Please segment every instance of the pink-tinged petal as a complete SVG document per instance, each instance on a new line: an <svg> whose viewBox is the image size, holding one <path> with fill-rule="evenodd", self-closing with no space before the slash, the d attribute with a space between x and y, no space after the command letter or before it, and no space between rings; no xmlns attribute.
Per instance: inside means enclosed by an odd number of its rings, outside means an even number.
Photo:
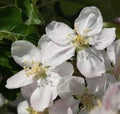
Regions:
<svg viewBox="0 0 120 114"><path fill-rule="evenodd" d="M100 77L90 78L86 78L87 84L87 86L88 90L96 96L100 98L102 98L102 97L104 94L106 90L111 84L115 82L115 78L114 75L112 75L107 73L105 74L104 74Z"/></svg>
<svg viewBox="0 0 120 114"><path fill-rule="evenodd" d="M43 65L48 66L56 66L64 62L69 59L73 56L74 56L75 50L75 49L72 45L60 46L51 41L50 41L46 47L42 52L42 56L43 60L42 61Z"/></svg>
<svg viewBox="0 0 120 114"><path fill-rule="evenodd" d="M114 109L112 110L118 109L116 110L120 109L120 82L117 82L115 83L109 87L105 94L103 98L103 106L107 109L105 110Z"/></svg>
<svg viewBox="0 0 120 114"><path fill-rule="evenodd" d="M96 36L89 39L90 42L89 43L94 46L97 50L103 50L108 47L108 46L112 44L116 37L115 30L115 28L104 28L101 33Z"/></svg>
<svg viewBox="0 0 120 114"><path fill-rule="evenodd" d="M11 51L12 55L13 59L14 57L15 62L22 66L22 67L27 66L32 66L30 65L34 62L32 61L38 62L42 61L41 60L40 50L37 48L31 43L27 41L23 40L18 40L20 41L16 41L12 43Z"/></svg>
<svg viewBox="0 0 120 114"><path fill-rule="evenodd" d="M77 67L82 74L86 77L91 78L100 76L104 73L105 73L106 70L105 65L104 58L101 51L99 51L93 48L89 47L90 48L87 48L78 52L77 57Z"/></svg>
<svg viewBox="0 0 120 114"><path fill-rule="evenodd" d="M6 86L6 88L12 89L17 88L19 88L30 84L33 83L34 79L33 76L28 76L26 75L24 70L23 70L19 72L13 76L9 78L8 78Z"/></svg>
<svg viewBox="0 0 120 114"><path fill-rule="evenodd" d="M120 74L120 40L116 40L112 45L107 48L107 52L108 56L114 67L114 72L117 76L118 75Z"/></svg>
<svg viewBox="0 0 120 114"><path fill-rule="evenodd" d="M78 17L75 21L75 28L79 34L80 34L85 37L88 37L96 35L101 32L103 24L103 20L100 12L98 8L97 7L93 7L93 6L91 7L86 7L81 11L79 16Z"/></svg>
<svg viewBox="0 0 120 114"><path fill-rule="evenodd" d="M47 25L46 29L46 33L50 39L56 43L61 45L65 45L71 42L72 39L71 38L69 35L74 33L74 31L67 25L61 22L52 21L51 23Z"/></svg>
<svg viewBox="0 0 120 114"><path fill-rule="evenodd" d="M17 113L20 114L29 114L29 111L28 113L27 109L29 106L27 101L22 101L24 102L20 102L17 108Z"/></svg>
<svg viewBox="0 0 120 114"><path fill-rule="evenodd" d="M61 98L67 98L73 95L78 95L82 93L85 86L85 83L83 78L79 77L72 76L70 77L65 77L60 80L58 85L57 88L58 93Z"/></svg>
<svg viewBox="0 0 120 114"><path fill-rule="evenodd" d="M48 85L44 86L41 86L36 88L31 97L31 106L32 106L34 110L39 111L37 112L42 111L40 112L45 111L43 110L51 106L52 104L53 106L53 101L57 96L56 91L56 87Z"/></svg>
<svg viewBox="0 0 120 114"><path fill-rule="evenodd" d="M33 83L28 85L21 88L21 92L24 98L28 101L29 101L31 96L33 92L36 88L37 86L37 82L36 81L34 82Z"/></svg>
<svg viewBox="0 0 120 114"><path fill-rule="evenodd" d="M73 66L70 62L65 62L55 67L51 67L49 70L52 72L56 73L61 77L67 76L71 76L72 75L74 71Z"/></svg>
<svg viewBox="0 0 120 114"><path fill-rule="evenodd" d="M56 101L53 106L49 108L49 114L67 114L68 105L66 103L64 99L59 99L61 100Z"/></svg>
<svg viewBox="0 0 120 114"><path fill-rule="evenodd" d="M73 99L73 97L70 97L66 99L60 99L56 101L55 102L53 106L49 108L49 114L69 114L71 113L67 113L70 112L74 111L75 113L76 114L78 110L78 104L79 104L77 100Z"/></svg>

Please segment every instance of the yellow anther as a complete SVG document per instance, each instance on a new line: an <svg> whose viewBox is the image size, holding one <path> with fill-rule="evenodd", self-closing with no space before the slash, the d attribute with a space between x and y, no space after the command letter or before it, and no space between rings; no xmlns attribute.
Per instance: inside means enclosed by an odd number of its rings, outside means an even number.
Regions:
<svg viewBox="0 0 120 114"><path fill-rule="evenodd" d="M30 114L40 114L36 111L32 109L34 108L30 107L26 109L29 113Z"/></svg>
<svg viewBox="0 0 120 114"><path fill-rule="evenodd" d="M98 98L97 103L98 107L102 107L102 104L100 100Z"/></svg>
<svg viewBox="0 0 120 114"><path fill-rule="evenodd" d="M73 42L73 44L76 48L79 47L83 47L88 44L88 40L84 38L79 34L77 34L75 38L74 38L72 42Z"/></svg>
<svg viewBox="0 0 120 114"><path fill-rule="evenodd" d="M40 64L41 63L35 63L33 60L32 65L31 67L24 67L24 71L25 70L27 76L33 75L38 78L45 78L46 76L46 71L45 67Z"/></svg>

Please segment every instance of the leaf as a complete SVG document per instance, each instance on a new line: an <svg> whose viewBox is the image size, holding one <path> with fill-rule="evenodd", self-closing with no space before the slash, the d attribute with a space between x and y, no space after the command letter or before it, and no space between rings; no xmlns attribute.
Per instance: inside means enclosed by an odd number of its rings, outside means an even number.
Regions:
<svg viewBox="0 0 120 114"><path fill-rule="evenodd" d="M25 25L22 21L21 17L21 13L20 9L19 9L15 6L8 6L4 7L1 7L0 10L0 20L1 18L0 23L0 40L4 39L2 38L8 39L13 41L22 37L26 37L28 35L32 33L33 33L37 32L35 31L35 27L33 25L29 26Z"/></svg>
<svg viewBox="0 0 120 114"><path fill-rule="evenodd" d="M29 25L33 24L40 25L38 24L43 25L44 23L44 22L43 18L40 13L37 7L36 6L36 0L35 1L33 0L33 2L32 2L29 0L17 0L17 4L18 6L22 11L23 19L25 22L25 24Z"/></svg>

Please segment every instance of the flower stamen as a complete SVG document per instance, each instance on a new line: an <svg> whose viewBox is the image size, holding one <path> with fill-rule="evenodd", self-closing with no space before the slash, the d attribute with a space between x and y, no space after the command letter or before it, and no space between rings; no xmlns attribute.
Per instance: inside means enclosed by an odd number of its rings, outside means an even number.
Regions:
<svg viewBox="0 0 120 114"><path fill-rule="evenodd" d="M26 73L27 76L33 75L38 78L45 78L46 76L46 70L44 66L42 64L38 63L32 62L32 66L30 67L24 67L24 69Z"/></svg>
<svg viewBox="0 0 120 114"><path fill-rule="evenodd" d="M32 109L34 108L30 107L26 109L29 113L30 114L40 114L36 111Z"/></svg>

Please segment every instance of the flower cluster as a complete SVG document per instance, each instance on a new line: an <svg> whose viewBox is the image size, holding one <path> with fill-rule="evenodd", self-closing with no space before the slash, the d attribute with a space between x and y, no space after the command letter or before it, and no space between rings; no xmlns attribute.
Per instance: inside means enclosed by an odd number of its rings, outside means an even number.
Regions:
<svg viewBox="0 0 120 114"><path fill-rule="evenodd" d="M105 28L103 25L103 21L101 13L97 7L92 6L90 7L85 7L80 13L78 17L75 21L73 29L64 23L55 21L53 21L45 27L46 33L40 39L37 47L31 43L24 40L20 40L13 42L11 49L11 53L13 58L23 69L19 72L7 80L6 88L13 89L20 88L22 94L25 100L18 105L18 114L46 114L44 113L53 114L118 114L120 110L120 84L119 80L120 70L120 40L116 40L115 28Z"/></svg>

